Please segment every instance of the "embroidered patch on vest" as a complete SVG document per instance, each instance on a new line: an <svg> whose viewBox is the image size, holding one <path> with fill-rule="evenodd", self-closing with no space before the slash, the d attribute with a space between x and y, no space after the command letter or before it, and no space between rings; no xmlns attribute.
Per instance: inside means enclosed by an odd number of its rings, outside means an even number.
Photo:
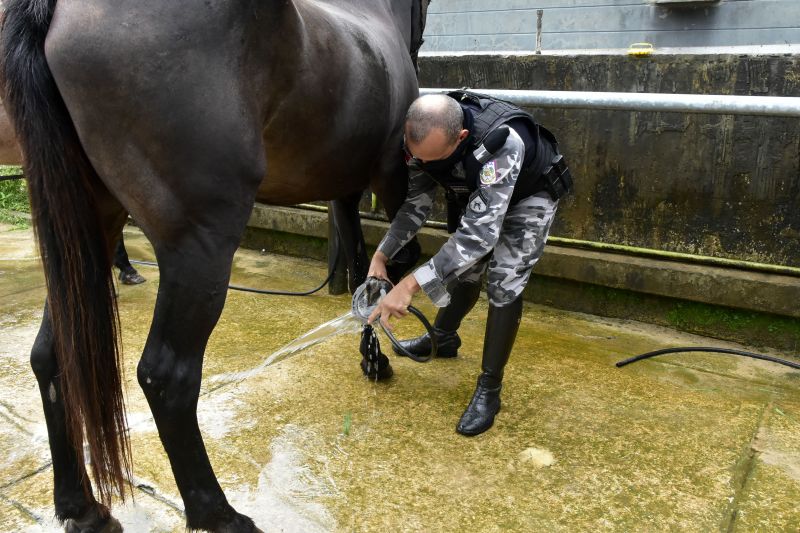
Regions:
<svg viewBox="0 0 800 533"><path fill-rule="evenodd" d="M471 195L468 204L468 209L472 212L476 214L482 214L486 212L488 208L487 202L482 193L482 191L478 190Z"/></svg>
<svg viewBox="0 0 800 533"><path fill-rule="evenodd" d="M494 161L488 161L482 168L480 172L480 180L481 184L485 185L489 185L497 182L498 178Z"/></svg>

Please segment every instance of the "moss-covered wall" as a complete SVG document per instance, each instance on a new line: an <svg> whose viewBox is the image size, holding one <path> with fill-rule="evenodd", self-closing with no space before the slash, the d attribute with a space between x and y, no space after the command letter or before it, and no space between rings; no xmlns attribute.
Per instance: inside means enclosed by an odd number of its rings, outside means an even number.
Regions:
<svg viewBox="0 0 800 533"><path fill-rule="evenodd" d="M800 265L800 119L787 118L614 111L531 109L535 117L557 135L577 179L577 193L563 202L552 235L649 248L796 266ZM800 96L800 56L656 55L639 59L623 55L549 55L503 56L476 55L468 56L426 56L421 59L420 85L424 87L468 87L513 89Z"/></svg>

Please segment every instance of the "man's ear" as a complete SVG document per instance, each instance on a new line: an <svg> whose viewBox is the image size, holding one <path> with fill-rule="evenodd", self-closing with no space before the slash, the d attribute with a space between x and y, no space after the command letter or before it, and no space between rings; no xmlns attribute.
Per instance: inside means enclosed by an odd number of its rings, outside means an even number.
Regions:
<svg viewBox="0 0 800 533"><path fill-rule="evenodd" d="M458 141L460 142L464 140L469 134L469 130L465 129L462 129L459 134L458 137Z"/></svg>

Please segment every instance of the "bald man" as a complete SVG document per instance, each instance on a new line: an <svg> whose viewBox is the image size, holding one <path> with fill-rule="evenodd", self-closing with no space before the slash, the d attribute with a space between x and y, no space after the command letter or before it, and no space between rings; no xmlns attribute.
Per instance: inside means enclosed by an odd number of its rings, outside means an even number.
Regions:
<svg viewBox="0 0 800 533"><path fill-rule="evenodd" d="M405 146L409 177L408 196L371 261L369 275L387 279L386 264L421 228L431 211L435 192L440 185L447 192L449 239L429 261L399 282L377 307L369 320L379 319L389 328L389 318L405 316L414 294L421 290L440 308L433 325L440 357L455 357L461 342L457 332L462 320L478 300L482 275L486 272L489 305L480 375L472 398L455 429L468 437L489 430L499 409L504 368L512 350L522 312L522 291L542 253L560 198L570 190L573 182L552 134L536 123L530 114L509 103L469 91L456 91L443 95L426 95L412 103L405 120ZM429 355L432 341L427 335L404 342L404 348L418 355Z"/></svg>

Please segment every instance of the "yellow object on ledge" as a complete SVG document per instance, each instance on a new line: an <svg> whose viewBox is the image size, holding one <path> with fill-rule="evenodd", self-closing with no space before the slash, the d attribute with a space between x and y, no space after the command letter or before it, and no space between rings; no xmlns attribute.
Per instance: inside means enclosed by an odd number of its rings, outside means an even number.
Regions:
<svg viewBox="0 0 800 533"><path fill-rule="evenodd" d="M643 57L650 56L653 51L653 45L650 43L640 42L642 43L634 43L630 45L628 51L628 55L636 57Z"/></svg>

